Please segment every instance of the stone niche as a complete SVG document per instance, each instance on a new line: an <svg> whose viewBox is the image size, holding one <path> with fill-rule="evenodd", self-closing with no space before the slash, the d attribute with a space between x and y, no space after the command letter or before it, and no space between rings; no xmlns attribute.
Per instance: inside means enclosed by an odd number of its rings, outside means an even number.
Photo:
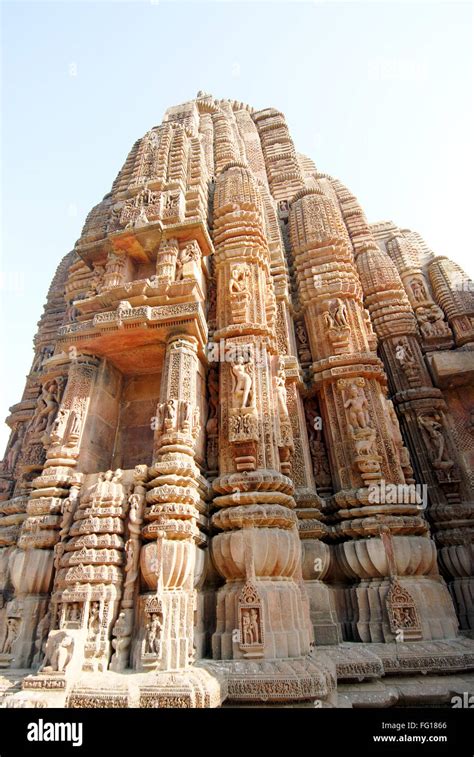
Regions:
<svg viewBox="0 0 474 757"><path fill-rule="evenodd" d="M122 380L122 387L113 461L113 467L132 468L139 464L150 464L153 445L153 419L156 413L156 407L158 402L161 376L161 371L156 373L125 377Z"/></svg>

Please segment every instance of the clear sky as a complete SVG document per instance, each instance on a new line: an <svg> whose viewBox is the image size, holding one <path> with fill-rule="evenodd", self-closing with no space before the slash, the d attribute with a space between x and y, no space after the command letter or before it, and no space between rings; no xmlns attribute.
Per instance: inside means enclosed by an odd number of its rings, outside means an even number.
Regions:
<svg viewBox="0 0 474 757"><path fill-rule="evenodd" d="M341 179L358 196L370 221L389 219L420 232L437 254L448 254L474 275L472 222L473 46L473 5L453 2L241 2L112 2L21 2L1 2L2 82L1 123L1 332L0 425L10 406L20 399L33 354L32 341L51 279L61 257L73 248L89 209L108 191L134 141L161 120L166 108L193 98L200 88L216 96L240 100L259 108L274 106L285 113L297 150L312 157L319 169ZM9 433L6 425L0 430L0 458Z"/></svg>

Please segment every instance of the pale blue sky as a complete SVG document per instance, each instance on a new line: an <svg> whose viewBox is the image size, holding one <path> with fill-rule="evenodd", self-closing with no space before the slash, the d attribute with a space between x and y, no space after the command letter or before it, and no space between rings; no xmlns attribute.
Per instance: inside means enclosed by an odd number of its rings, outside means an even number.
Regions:
<svg viewBox="0 0 474 757"><path fill-rule="evenodd" d="M472 5L467 3L251 2L21 2L2 2L2 100L1 295L2 355L0 424L10 405L19 400L32 358L32 340L50 282L58 262L73 247L88 211L108 191L133 142L161 120L165 109L195 96L199 88L221 97L245 101L257 108L272 106L284 111L297 149L313 158L320 169L340 178L360 198L370 221L389 219L422 232L436 253L449 255L474 274L471 225L473 40ZM5 426L0 433L0 458L9 432Z"/></svg>

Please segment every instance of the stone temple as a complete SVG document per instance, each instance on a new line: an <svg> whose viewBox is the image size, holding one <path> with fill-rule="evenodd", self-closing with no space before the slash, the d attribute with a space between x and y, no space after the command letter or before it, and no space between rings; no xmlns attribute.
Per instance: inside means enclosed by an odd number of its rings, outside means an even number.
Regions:
<svg viewBox="0 0 474 757"><path fill-rule="evenodd" d="M387 222L369 224L356 198L339 180L318 171L312 160L296 151L283 115L273 108L262 110L200 92L195 99L167 110L163 120L133 146L109 193L88 215L80 240L58 265L34 342L35 354L22 397L7 417L11 435L0 472L0 698L4 706L115 707L324 706L444 704L469 688L474 663L472 553L474 466L474 284L454 261L434 255L419 234Z"/></svg>

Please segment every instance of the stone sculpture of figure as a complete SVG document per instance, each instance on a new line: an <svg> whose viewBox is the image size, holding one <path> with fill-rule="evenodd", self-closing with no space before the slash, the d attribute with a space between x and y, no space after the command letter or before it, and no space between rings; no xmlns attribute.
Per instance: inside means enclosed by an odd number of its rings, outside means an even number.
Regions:
<svg viewBox="0 0 474 757"><path fill-rule="evenodd" d="M250 628L252 643L256 644L260 643L260 632L258 614L257 610L253 607L250 611Z"/></svg>
<svg viewBox="0 0 474 757"><path fill-rule="evenodd" d="M89 284L90 289L87 293L87 297L93 297L98 293L101 283L104 272L104 266L98 266L94 268L92 275L90 279Z"/></svg>
<svg viewBox="0 0 474 757"><path fill-rule="evenodd" d="M302 323L298 322L296 326L296 333L298 340L301 345L306 346L308 343L308 337L306 333L305 329Z"/></svg>
<svg viewBox="0 0 474 757"><path fill-rule="evenodd" d="M427 338L434 335L434 330L433 325L430 321L429 316L430 311L426 308L419 308L416 312L417 318L420 328L423 337Z"/></svg>
<svg viewBox="0 0 474 757"><path fill-rule="evenodd" d="M366 323L368 331L373 334L373 327L369 311L365 308L363 310L363 318L365 323Z"/></svg>
<svg viewBox="0 0 474 757"><path fill-rule="evenodd" d="M112 483L119 484L120 484L122 477L122 470L118 468L113 472L112 479Z"/></svg>
<svg viewBox="0 0 474 757"><path fill-rule="evenodd" d="M45 662L48 658L51 664L43 668L43 672L64 672L65 669L70 661L72 656L73 640L70 636L66 635L57 634L53 639L49 639L46 648L46 655Z"/></svg>
<svg viewBox="0 0 474 757"><path fill-rule="evenodd" d="M131 570L133 566L134 562L134 556L135 552L133 540L132 539L128 539L125 546L126 561L125 570L127 572Z"/></svg>
<svg viewBox="0 0 474 757"><path fill-rule="evenodd" d="M49 606L48 609L39 622L36 631L35 650L36 648L35 661L39 662L40 658L45 652L48 635L51 624L51 614Z"/></svg>
<svg viewBox="0 0 474 757"><path fill-rule="evenodd" d="M79 411L72 410L69 416L69 423L68 421L69 428L68 439L75 439L79 437L81 425L81 415Z"/></svg>
<svg viewBox="0 0 474 757"><path fill-rule="evenodd" d="M165 408L165 403L158 403L156 411L156 424L154 428L155 431L161 431L163 427Z"/></svg>
<svg viewBox="0 0 474 757"><path fill-rule="evenodd" d="M314 435L314 438L310 440L310 450L312 459L315 482L318 487L323 487L331 485L331 476L326 451L323 442Z"/></svg>
<svg viewBox="0 0 474 757"><path fill-rule="evenodd" d="M243 644L252 644L252 633L250 619L250 615L249 610L242 610L242 626Z"/></svg>
<svg viewBox="0 0 474 757"><path fill-rule="evenodd" d="M74 602L70 607L70 609L69 620L73 622L80 622L81 616L81 611L80 606L78 602Z"/></svg>
<svg viewBox="0 0 474 757"><path fill-rule="evenodd" d="M44 431L48 434L51 428L59 406L59 386L55 379L44 385L37 401L37 406L34 418L32 421L32 430L35 432Z"/></svg>
<svg viewBox="0 0 474 757"><path fill-rule="evenodd" d="M147 625L147 653L159 655L160 654L162 625L160 617L158 613L154 613L151 617Z"/></svg>
<svg viewBox="0 0 474 757"><path fill-rule="evenodd" d="M130 646L132 626L130 618L130 611L128 614L122 609L114 625L113 630L112 646L114 651L111 661L110 668L118 673L127 667L128 659L128 651Z"/></svg>
<svg viewBox="0 0 474 757"><path fill-rule="evenodd" d="M418 422L420 426L426 430L430 443L435 454L434 461L435 463L439 463L443 461L447 462L451 462L446 454L445 447L445 438L443 432L443 428L440 416L436 414L435 416L421 415L418 416Z"/></svg>
<svg viewBox="0 0 474 757"><path fill-rule="evenodd" d="M45 360L49 358L53 354L54 348L46 346L41 349L40 353L36 357L32 367L32 371L36 372L40 370Z"/></svg>
<svg viewBox="0 0 474 757"><path fill-rule="evenodd" d="M23 440L25 433L25 424L19 424L16 431L16 437L7 454L5 460L5 466L7 471L12 472L14 469L21 451Z"/></svg>
<svg viewBox="0 0 474 757"><path fill-rule="evenodd" d="M376 454L375 442L376 434L375 429L367 429L370 435L363 437L355 441L355 447L357 455L370 456Z"/></svg>
<svg viewBox="0 0 474 757"><path fill-rule="evenodd" d="M165 421L168 421L168 425L173 427L175 423L176 419L177 411L177 403L175 399L171 399L166 401L164 409L164 417Z"/></svg>
<svg viewBox="0 0 474 757"><path fill-rule="evenodd" d="M124 586L124 591L130 587L131 588L134 584L138 575L138 568L139 546L137 540L131 538L127 540L125 547L126 562L125 569L126 576Z"/></svg>
<svg viewBox="0 0 474 757"><path fill-rule="evenodd" d="M426 300L427 296L426 291L423 284L420 280L415 280L411 282L411 287L415 300L420 302Z"/></svg>
<svg viewBox="0 0 474 757"><path fill-rule="evenodd" d="M237 266L232 269L231 273L231 277L229 283L229 290L230 294L235 294L243 292L248 290L248 270L241 266Z"/></svg>
<svg viewBox="0 0 474 757"><path fill-rule="evenodd" d="M100 605L97 601L92 603L90 610L89 621L89 637L91 640L95 640L99 634L100 630Z"/></svg>
<svg viewBox="0 0 474 757"><path fill-rule="evenodd" d="M129 498L130 507L129 514L129 529L134 535L138 535L140 526L142 521L140 511L140 506L141 502L139 494L133 493Z"/></svg>
<svg viewBox="0 0 474 757"><path fill-rule="evenodd" d="M146 208L142 205L140 208L139 213L134 223L135 226L140 226L148 223L148 218L145 209Z"/></svg>
<svg viewBox="0 0 474 757"><path fill-rule="evenodd" d="M278 405L280 416L288 417L287 399L287 395L284 372L281 368L276 378L276 386L278 401Z"/></svg>
<svg viewBox="0 0 474 757"><path fill-rule="evenodd" d="M337 328L333 317L330 312L327 310L323 312L324 327L325 325L326 330Z"/></svg>
<svg viewBox="0 0 474 757"><path fill-rule="evenodd" d="M61 427L67 414L67 412L64 408L60 408L57 414L54 422L51 429L51 440L56 443L61 442L61 433L62 435Z"/></svg>
<svg viewBox="0 0 474 757"><path fill-rule="evenodd" d="M234 407L238 409L243 409L249 406L249 401L252 388L253 379L249 372L250 366L245 364L243 356L238 356L236 361L232 366L232 372L234 379Z"/></svg>
<svg viewBox="0 0 474 757"><path fill-rule="evenodd" d="M349 398L345 401L344 406L348 411L349 422L354 430L361 429L365 429L369 427L368 401L365 395L365 392L354 383L351 383L348 389Z"/></svg>
<svg viewBox="0 0 474 757"><path fill-rule="evenodd" d="M54 566L56 573L60 568L60 562L63 555L65 551L65 544L61 541L55 545L54 550Z"/></svg>
<svg viewBox="0 0 474 757"><path fill-rule="evenodd" d="M182 280L183 276L183 268L186 263L198 260L199 254L193 245L188 245L178 252L178 256L176 262L176 269L175 280L177 281Z"/></svg>
<svg viewBox="0 0 474 757"><path fill-rule="evenodd" d="M341 299L336 299L334 313L333 317L335 323L338 328L345 328L348 326L347 311L346 305L344 303Z"/></svg>
<svg viewBox="0 0 474 757"><path fill-rule="evenodd" d="M74 516L76 502L74 498L68 497L62 502L61 509L62 516L61 525L60 536L67 536L71 524Z"/></svg>
<svg viewBox="0 0 474 757"><path fill-rule="evenodd" d="M416 364L416 359L414 355L411 347L407 339L403 337L403 339L399 341L396 347L396 356L399 361L403 367L411 366Z"/></svg>
<svg viewBox="0 0 474 757"><path fill-rule="evenodd" d="M18 618L14 618L10 617L7 621L7 631L5 639L3 645L3 654L11 654L12 648L14 643L18 637L19 633L20 621Z"/></svg>
<svg viewBox="0 0 474 757"><path fill-rule="evenodd" d="M182 409L181 424L183 425L187 424L188 426L192 424L192 415L193 417L192 408L192 403L185 400L182 404Z"/></svg>

